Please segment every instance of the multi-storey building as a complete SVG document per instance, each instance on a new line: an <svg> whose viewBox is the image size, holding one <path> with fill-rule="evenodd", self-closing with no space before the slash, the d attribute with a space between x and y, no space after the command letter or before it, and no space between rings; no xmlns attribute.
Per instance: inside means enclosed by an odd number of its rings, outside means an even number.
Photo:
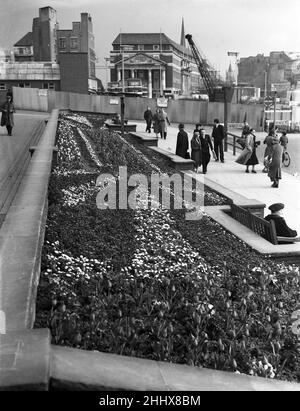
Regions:
<svg viewBox="0 0 300 411"><path fill-rule="evenodd" d="M181 45L172 40L165 33L120 33L112 43L112 51L110 52L111 70L111 83L122 83L124 74L124 81L129 78L134 78L139 79L143 86L146 88L148 97L158 97L167 89L176 91L188 96L199 91L202 85L202 82L194 59L190 50L185 47L185 39L182 31L181 36Z"/></svg>
<svg viewBox="0 0 300 411"><path fill-rule="evenodd" d="M241 58L238 64L238 83L261 88L262 91L266 90L267 94L271 91L276 90L282 97L289 90L294 87L297 87L297 82L300 76L300 53L278 52L272 51L268 57L260 54L254 57Z"/></svg>
<svg viewBox="0 0 300 411"><path fill-rule="evenodd" d="M57 21L56 10L51 7L44 7L39 9L39 17L33 18L32 30L15 43L13 51L15 61L0 59L0 99L2 100L7 90L13 86L39 88L84 93L96 93L101 82L95 75L95 51L93 29L91 16L87 13L81 13L81 22L73 22L72 29L61 30Z"/></svg>
<svg viewBox="0 0 300 411"><path fill-rule="evenodd" d="M73 22L72 29L62 30L61 29L57 30L58 48L58 59L61 69L61 88L65 91L75 91L74 87L76 83L76 92L97 91L97 83L95 69L96 56L95 51L95 46L92 21L91 16L87 13L81 13L81 22Z"/></svg>

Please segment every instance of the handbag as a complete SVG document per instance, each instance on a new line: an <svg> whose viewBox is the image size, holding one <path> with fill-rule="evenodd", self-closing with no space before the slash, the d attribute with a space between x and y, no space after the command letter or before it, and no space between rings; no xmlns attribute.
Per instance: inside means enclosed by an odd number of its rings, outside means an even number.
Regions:
<svg viewBox="0 0 300 411"><path fill-rule="evenodd" d="M239 164L246 165L247 162L250 158L252 154L252 150L247 149L249 148L244 148L242 152L241 152L239 156L235 161L235 162Z"/></svg>
<svg viewBox="0 0 300 411"><path fill-rule="evenodd" d="M239 145L240 143L240 145L244 150L245 146L245 139L241 137L236 140L236 141Z"/></svg>
<svg viewBox="0 0 300 411"><path fill-rule="evenodd" d="M212 154L215 161L217 158L216 154L214 150L212 150Z"/></svg>
<svg viewBox="0 0 300 411"><path fill-rule="evenodd" d="M187 151L185 155L185 159L190 159L190 155L188 151Z"/></svg>

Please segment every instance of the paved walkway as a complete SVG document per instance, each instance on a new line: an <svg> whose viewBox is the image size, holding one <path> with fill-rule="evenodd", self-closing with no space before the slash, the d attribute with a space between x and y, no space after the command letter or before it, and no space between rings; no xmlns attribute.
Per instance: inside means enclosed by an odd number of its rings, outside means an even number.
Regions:
<svg viewBox="0 0 300 411"><path fill-rule="evenodd" d="M12 165L26 144L26 143L31 137L39 122L44 119L49 117L48 113L17 111L14 116L15 126L12 132L13 136L8 136L7 133L6 127L0 127L0 191L1 189L1 184L6 177Z"/></svg>
<svg viewBox="0 0 300 411"><path fill-rule="evenodd" d="M261 171L263 167L262 164L256 165L257 174L246 174L244 166L235 163L236 156L232 156L232 147L228 147L228 152L225 153L225 163L223 164L212 160L208 166L208 172L206 176L201 173L196 177L205 183L205 177L233 191L250 199L255 199L265 203L267 207L273 203L277 202L281 202L285 204L284 214L287 222L290 227L297 230L300 236L300 178L287 173L283 170L279 188L271 188L271 183L267 175ZM168 128L167 139L163 140L159 139L158 146L169 151L175 152L178 129L178 124L172 124ZM145 132L145 122L133 122L137 124L137 132ZM185 128L189 135L189 139L191 139L194 125L186 125ZM259 139L265 138L266 133L256 133ZM208 133L211 134L211 127L205 127ZM240 134L240 130L236 130L236 134ZM266 208L266 214L269 210Z"/></svg>

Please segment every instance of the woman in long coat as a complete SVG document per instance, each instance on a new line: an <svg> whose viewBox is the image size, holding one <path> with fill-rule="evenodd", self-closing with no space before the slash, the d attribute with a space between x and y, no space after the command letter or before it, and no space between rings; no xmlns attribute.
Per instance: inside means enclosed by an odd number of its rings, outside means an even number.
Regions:
<svg viewBox="0 0 300 411"><path fill-rule="evenodd" d="M213 151L213 147L211 139L209 135L210 134L205 134L205 129L201 129L200 138L201 143L202 159L202 164L203 174L206 174L207 170L207 166L210 161L211 156L210 154L210 150Z"/></svg>
<svg viewBox="0 0 300 411"><path fill-rule="evenodd" d="M269 134L264 140L263 143L267 145L266 146L264 153L264 159L268 158L271 154L273 150L273 141L274 137L273 136ZM266 173L268 172L268 167L266 159L264 162L264 168L262 171Z"/></svg>
<svg viewBox="0 0 300 411"><path fill-rule="evenodd" d="M252 128L250 131L251 132L246 135L246 139L245 141L246 147L251 147L252 152L250 157L246 163L246 168L245 172L248 173L249 173L249 167L251 164L252 168L252 173L256 173L255 169L255 165L260 163L259 162L256 153L256 139L255 132Z"/></svg>
<svg viewBox="0 0 300 411"><path fill-rule="evenodd" d="M12 102L12 97L9 95L6 96L6 101L1 107L2 114L1 121L1 126L6 126L8 134L10 137L12 134L12 129L14 125L14 117L13 113L15 112L14 105Z"/></svg>
<svg viewBox="0 0 300 411"><path fill-rule="evenodd" d="M271 187L279 188L279 180L281 179L281 175L282 155L283 149L279 142L278 138L274 138L273 141L273 148L271 156L271 161L269 165L269 170L268 175L271 180L273 183Z"/></svg>
<svg viewBox="0 0 300 411"><path fill-rule="evenodd" d="M196 131L196 133L195 131L191 140L191 158L195 163L195 172L198 173L198 170L202 163L202 153L201 146L200 133Z"/></svg>
<svg viewBox="0 0 300 411"><path fill-rule="evenodd" d="M161 108L159 112L160 126L160 130L161 138L166 139L167 135L167 124L170 125L170 121L169 120L166 112L162 109Z"/></svg>
<svg viewBox="0 0 300 411"><path fill-rule="evenodd" d="M161 130L160 128L160 124L159 109L157 108L153 116L152 121L153 119L153 123L154 133L155 133L157 138L158 138L158 133L159 135Z"/></svg>
<svg viewBox="0 0 300 411"><path fill-rule="evenodd" d="M249 165L252 165L252 173L256 173L255 169L254 168L255 164L258 164L258 160L256 154L255 139L255 135L254 137L253 132L254 130L249 130L246 135L245 143L245 147L237 159L236 162L240 164L246 165L246 172L249 173Z"/></svg>

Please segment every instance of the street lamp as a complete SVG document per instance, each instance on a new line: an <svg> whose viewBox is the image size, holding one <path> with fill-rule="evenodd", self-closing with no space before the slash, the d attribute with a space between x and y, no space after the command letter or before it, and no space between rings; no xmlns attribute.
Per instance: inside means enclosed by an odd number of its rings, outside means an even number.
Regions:
<svg viewBox="0 0 300 411"><path fill-rule="evenodd" d="M122 45L120 45L122 54L122 92L124 95L125 91L125 75L124 58L124 46Z"/></svg>

